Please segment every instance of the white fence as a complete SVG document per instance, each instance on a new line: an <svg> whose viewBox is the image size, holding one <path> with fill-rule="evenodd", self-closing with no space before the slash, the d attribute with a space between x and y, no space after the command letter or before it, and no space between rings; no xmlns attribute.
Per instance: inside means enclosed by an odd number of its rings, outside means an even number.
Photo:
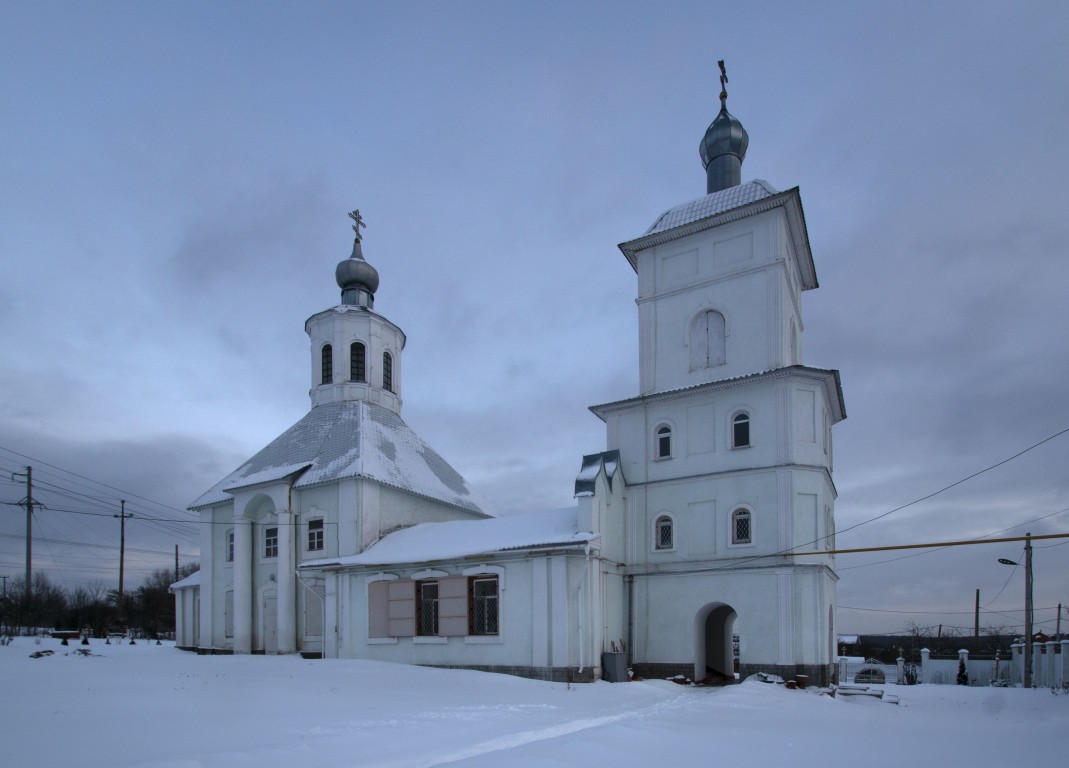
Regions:
<svg viewBox="0 0 1069 768"><path fill-rule="evenodd" d="M1024 661L1024 644L1013 644L1011 658L991 660L970 660L968 650L959 650L959 659L931 659L929 649L921 649L921 664L916 675L916 682L934 684L956 684L961 662L964 661L970 684L987 686L992 684L1021 685L1023 681ZM1063 688L1069 685L1069 666L1064 662L1069 656L1069 640L1032 643L1032 674L1033 688ZM903 658L899 658L896 665L882 664L875 660L860 661L842 656L839 660L839 679L841 683L884 683L907 682L909 670Z"/></svg>

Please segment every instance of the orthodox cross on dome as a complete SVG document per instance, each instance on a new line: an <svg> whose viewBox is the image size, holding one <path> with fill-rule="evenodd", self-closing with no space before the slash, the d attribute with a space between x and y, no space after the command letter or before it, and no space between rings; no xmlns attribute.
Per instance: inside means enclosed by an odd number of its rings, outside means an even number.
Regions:
<svg viewBox="0 0 1069 768"><path fill-rule="evenodd" d="M358 208L356 210L349 212L348 215L354 222L352 228L355 234L355 241L358 243L362 241L362 236L360 232L361 227L366 228L366 225Z"/></svg>
<svg viewBox="0 0 1069 768"><path fill-rule="evenodd" d="M726 86L728 79L726 74L725 61L719 59L718 64L721 73L720 78L721 89L720 98L721 102L726 102L727 96Z"/></svg>

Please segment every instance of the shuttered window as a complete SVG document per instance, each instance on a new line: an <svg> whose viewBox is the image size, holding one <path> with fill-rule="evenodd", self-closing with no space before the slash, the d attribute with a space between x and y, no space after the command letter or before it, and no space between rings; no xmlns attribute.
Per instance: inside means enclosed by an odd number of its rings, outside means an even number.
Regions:
<svg viewBox="0 0 1069 768"><path fill-rule="evenodd" d="M438 607L439 612L438 635L443 636L465 636L468 631L468 580L466 576L444 577L438 581L438 592L439 596Z"/></svg>
<svg viewBox="0 0 1069 768"><path fill-rule="evenodd" d="M388 586L387 617L387 636L392 637L410 637L416 635L416 599L415 582L410 580L386 582Z"/></svg>

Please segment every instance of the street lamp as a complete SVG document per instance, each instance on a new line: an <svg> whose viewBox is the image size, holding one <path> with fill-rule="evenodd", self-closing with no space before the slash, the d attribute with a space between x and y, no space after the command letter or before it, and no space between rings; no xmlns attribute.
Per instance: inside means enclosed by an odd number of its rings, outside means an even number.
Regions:
<svg viewBox="0 0 1069 768"><path fill-rule="evenodd" d="M1027 689L1032 687L1032 637L1033 633L1032 604L1033 597L1032 592L1032 547L1029 531L1026 535L1025 552L1025 636L1023 687ZM1018 562L1003 558L998 558L1000 564L1018 566Z"/></svg>

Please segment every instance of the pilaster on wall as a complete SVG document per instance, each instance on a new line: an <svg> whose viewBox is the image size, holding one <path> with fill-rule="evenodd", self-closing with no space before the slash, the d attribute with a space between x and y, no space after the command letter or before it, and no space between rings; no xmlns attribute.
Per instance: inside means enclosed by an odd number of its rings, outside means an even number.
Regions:
<svg viewBox="0 0 1069 768"><path fill-rule="evenodd" d="M199 638L195 638L199 647L206 648L222 646L223 637L216 641L213 615L216 593L214 581L214 558L213 537L215 533L214 508L200 510L201 524L200 546L202 554L200 568L200 576L201 582L200 595ZM223 593L219 592L220 599Z"/></svg>
<svg viewBox="0 0 1069 768"><path fill-rule="evenodd" d="M777 584L779 619L779 666L794 666L794 614L793 581L792 574L780 571L777 575Z"/></svg>
<svg viewBox="0 0 1069 768"><path fill-rule="evenodd" d="M291 654L297 651L295 563L296 529L296 518L290 510L278 510L278 546L279 550L276 575L277 593L277 654Z"/></svg>
<svg viewBox="0 0 1069 768"><path fill-rule="evenodd" d="M549 588L548 563L547 558L535 558L532 562L532 594L531 598L532 620L532 667L542 668L550 666L549 650L550 646L548 616L545 606L549 605Z"/></svg>
<svg viewBox="0 0 1069 768"><path fill-rule="evenodd" d="M233 625L234 629L233 646L234 653L252 653L252 641L253 586L252 581L253 559L253 524L251 520L239 516L234 519L233 607Z"/></svg>
<svg viewBox="0 0 1069 768"><path fill-rule="evenodd" d="M567 559L563 556L555 556L550 558L549 568L550 576L551 635L551 667L571 667L569 656L569 607L567 581Z"/></svg>

